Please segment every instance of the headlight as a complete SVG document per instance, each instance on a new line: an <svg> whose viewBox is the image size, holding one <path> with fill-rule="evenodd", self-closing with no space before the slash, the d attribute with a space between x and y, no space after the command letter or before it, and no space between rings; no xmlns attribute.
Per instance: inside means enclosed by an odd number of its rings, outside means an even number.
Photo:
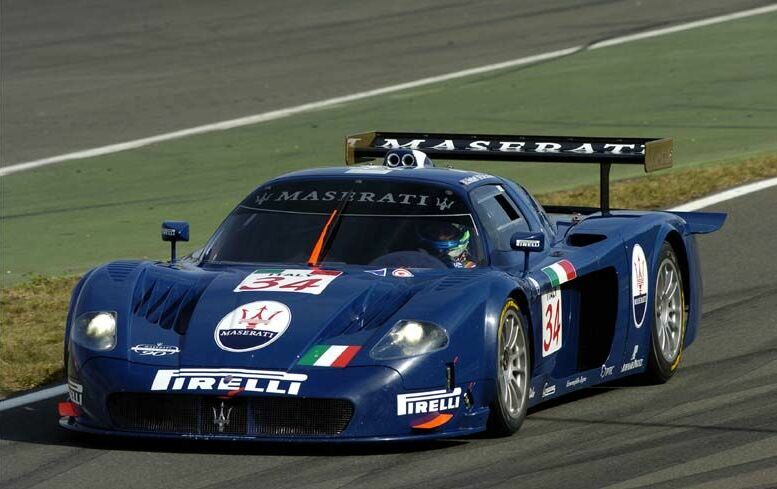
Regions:
<svg viewBox="0 0 777 489"><path fill-rule="evenodd" d="M105 351L113 349L116 343L116 312L102 312L91 312L83 314L76 319L71 330L71 338L74 342L92 350Z"/></svg>
<svg viewBox="0 0 777 489"><path fill-rule="evenodd" d="M448 344L448 335L442 327L429 322L406 320L398 321L392 328L371 350L370 355L375 360L386 360L415 356L440 350L446 348Z"/></svg>

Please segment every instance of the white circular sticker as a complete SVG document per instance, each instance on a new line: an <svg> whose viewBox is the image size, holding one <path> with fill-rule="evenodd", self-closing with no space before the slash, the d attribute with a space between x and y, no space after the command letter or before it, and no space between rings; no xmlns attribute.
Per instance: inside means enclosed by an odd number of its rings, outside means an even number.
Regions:
<svg viewBox="0 0 777 489"><path fill-rule="evenodd" d="M647 306L648 290L648 268L644 252L639 244L635 244L632 251L631 270L631 283L632 299L633 317L636 328L640 328L644 321Z"/></svg>
<svg viewBox="0 0 777 489"><path fill-rule="evenodd" d="M279 338L289 326L291 319L291 312L285 304L274 301L256 301L241 306L228 313L218 324L214 332L214 338L216 343L221 349L232 352L245 352L260 349L268 346Z"/></svg>

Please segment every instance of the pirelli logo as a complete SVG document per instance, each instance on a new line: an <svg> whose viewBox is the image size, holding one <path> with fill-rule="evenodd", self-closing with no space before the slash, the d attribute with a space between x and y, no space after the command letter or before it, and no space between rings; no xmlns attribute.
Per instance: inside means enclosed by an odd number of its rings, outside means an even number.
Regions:
<svg viewBox="0 0 777 489"><path fill-rule="evenodd" d="M152 383L150 391L240 391L292 395L298 395L302 383L307 380L307 375L273 371L238 369L227 369L184 368L180 369L166 369L158 370Z"/></svg>
<svg viewBox="0 0 777 489"><path fill-rule="evenodd" d="M397 395L397 415L400 416L411 414L423 414L457 409L460 404L461 388L455 388L453 391L439 390L407 394L403 394Z"/></svg>

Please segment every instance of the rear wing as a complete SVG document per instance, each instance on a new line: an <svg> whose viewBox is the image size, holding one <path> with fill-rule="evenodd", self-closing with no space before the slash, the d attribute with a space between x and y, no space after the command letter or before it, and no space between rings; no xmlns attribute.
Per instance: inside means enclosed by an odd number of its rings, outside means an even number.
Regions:
<svg viewBox="0 0 777 489"><path fill-rule="evenodd" d="M351 165L377 158L384 157L389 150L401 148L420 150L433 159L491 161L535 162L546 163L595 163L600 165L600 211L609 212L609 177L611 164L623 164L642 165L646 173L672 167L673 139L582 137L512 135L479 135L439 133L369 132L347 136L345 142L346 164Z"/></svg>

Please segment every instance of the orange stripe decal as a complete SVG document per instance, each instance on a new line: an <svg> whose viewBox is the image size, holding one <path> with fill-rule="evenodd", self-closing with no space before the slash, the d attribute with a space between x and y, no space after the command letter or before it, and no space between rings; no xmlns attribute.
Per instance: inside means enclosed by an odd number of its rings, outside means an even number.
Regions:
<svg viewBox="0 0 777 489"><path fill-rule="evenodd" d="M433 429L443 425L452 419L453 415L451 414L439 414L430 420L418 425L413 425L412 428L417 429Z"/></svg>
<svg viewBox="0 0 777 489"><path fill-rule="evenodd" d="M309 258L308 263L311 266L317 266L323 246L324 242L327 232L337 213L337 209L335 209L330 216L322 230L314 247Z"/></svg>

